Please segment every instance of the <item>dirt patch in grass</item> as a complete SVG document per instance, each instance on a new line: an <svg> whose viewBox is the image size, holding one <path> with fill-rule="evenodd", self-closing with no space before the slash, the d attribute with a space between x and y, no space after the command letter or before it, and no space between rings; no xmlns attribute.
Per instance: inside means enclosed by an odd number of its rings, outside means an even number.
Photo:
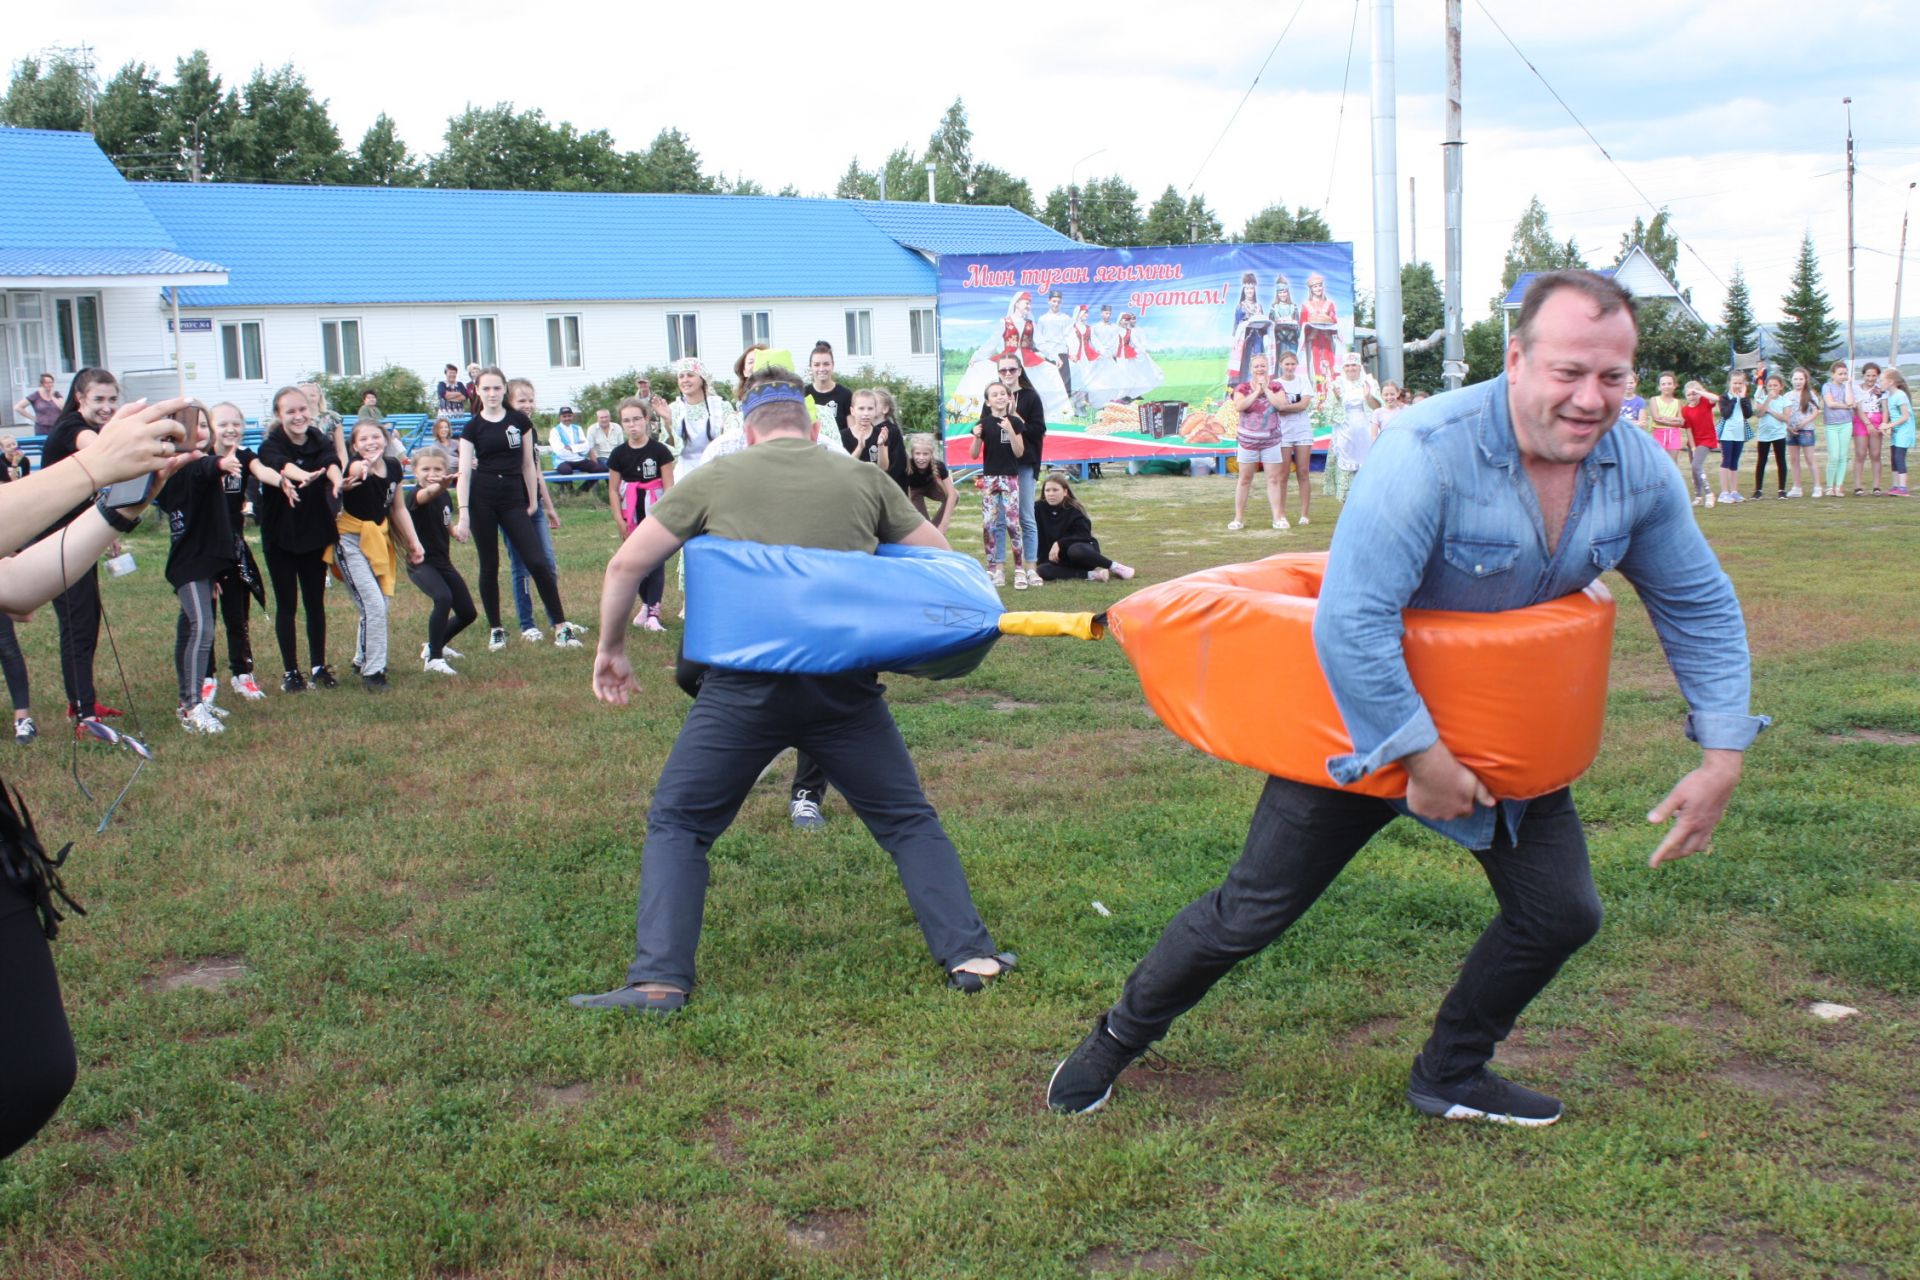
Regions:
<svg viewBox="0 0 1920 1280"><path fill-rule="evenodd" d="M1537 1028L1519 1027L1496 1050L1496 1064L1523 1070L1564 1070L1593 1042L1592 1033L1578 1028Z"/></svg>
<svg viewBox="0 0 1920 1280"><path fill-rule="evenodd" d="M1269 1172L1268 1180L1291 1191L1301 1202L1338 1204L1356 1200L1368 1190L1368 1184L1358 1175L1348 1170L1333 1169L1303 1170L1293 1166L1281 1165Z"/></svg>
<svg viewBox="0 0 1920 1280"><path fill-rule="evenodd" d="M1724 1002L1714 1001L1703 1010L1691 1009L1677 1011L1667 1016L1665 1020L1673 1025L1701 1033L1726 1033L1744 1025L1749 1020L1739 1010Z"/></svg>
<svg viewBox="0 0 1920 1280"><path fill-rule="evenodd" d="M1846 743L1851 742L1867 742L1886 745L1911 746L1920 746L1920 733L1915 733L1856 727L1841 733L1831 733L1826 736L1829 741Z"/></svg>
<svg viewBox="0 0 1920 1280"><path fill-rule="evenodd" d="M1822 1081L1784 1067L1759 1062L1749 1057L1737 1056L1728 1061L1716 1074L1721 1081L1765 1098L1779 1105L1791 1106L1797 1109L1824 1111L1829 1109L1823 1100L1826 1087Z"/></svg>
<svg viewBox="0 0 1920 1280"><path fill-rule="evenodd" d="M560 1109L573 1109L583 1106L599 1094L598 1086L585 1082L577 1082L561 1086L542 1085L534 1086L530 1091L531 1104L535 1110Z"/></svg>
<svg viewBox="0 0 1920 1280"><path fill-rule="evenodd" d="M1230 1073L1221 1071L1180 1071L1134 1068L1123 1076L1126 1085L1143 1093L1177 1104L1196 1108L1209 1106L1236 1091L1239 1079Z"/></svg>
<svg viewBox="0 0 1920 1280"><path fill-rule="evenodd" d="M187 988L215 991L250 975L251 971L241 958L233 956L213 956L182 963L141 981L142 988L150 992L165 993Z"/></svg>
<svg viewBox="0 0 1920 1280"><path fill-rule="evenodd" d="M837 1253L857 1246L865 1239L866 1216L856 1212L835 1210L810 1213L788 1223L785 1229L785 1238L792 1247L807 1252Z"/></svg>
<svg viewBox="0 0 1920 1280"><path fill-rule="evenodd" d="M1042 704L1010 698L1001 698L996 700L990 705L993 711L1003 713L1009 713L1017 710L1037 708Z"/></svg>
<svg viewBox="0 0 1920 1280"><path fill-rule="evenodd" d="M740 1145L741 1134L757 1119L757 1113L750 1110L732 1111L723 1108L708 1115L703 1122L703 1133L719 1160L729 1168L738 1168L744 1161L744 1154Z"/></svg>
<svg viewBox="0 0 1920 1280"><path fill-rule="evenodd" d="M1185 1268L1192 1256L1198 1251L1186 1242L1173 1242L1168 1245L1156 1247L1139 1253L1127 1253L1114 1246L1096 1246L1088 1251L1079 1264L1082 1274L1090 1276L1168 1274Z"/></svg>
<svg viewBox="0 0 1920 1280"><path fill-rule="evenodd" d="M1398 1035L1403 1021L1399 1016L1381 1015L1369 1019L1349 1029L1340 1036L1339 1042L1345 1049L1355 1049L1382 1045L1392 1040Z"/></svg>

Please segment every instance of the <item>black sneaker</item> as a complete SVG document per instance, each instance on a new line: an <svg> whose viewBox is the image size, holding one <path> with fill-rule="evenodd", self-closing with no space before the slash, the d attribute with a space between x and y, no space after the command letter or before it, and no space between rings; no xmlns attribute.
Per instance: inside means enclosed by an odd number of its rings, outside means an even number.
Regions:
<svg viewBox="0 0 1920 1280"><path fill-rule="evenodd" d="M283 693L297 693L306 691L309 687L305 678L299 670L289 670L284 674L281 686Z"/></svg>
<svg viewBox="0 0 1920 1280"><path fill-rule="evenodd" d="M793 793L790 803L790 819L794 828L807 831L819 830L825 826L826 822L819 805L812 792L806 789L801 789Z"/></svg>
<svg viewBox="0 0 1920 1280"><path fill-rule="evenodd" d="M328 666L322 665L313 667L310 678L311 685L316 688L330 690L338 688L338 682Z"/></svg>
<svg viewBox="0 0 1920 1280"><path fill-rule="evenodd" d="M17 744L25 745L34 741L37 737L37 727L31 715L17 718L14 723L14 737Z"/></svg>
<svg viewBox="0 0 1920 1280"><path fill-rule="evenodd" d="M1130 1048L1119 1041L1108 1029L1108 1017L1103 1012L1092 1030L1056 1068L1047 1086L1046 1101L1051 1110L1071 1114L1087 1114L1099 1110L1112 1098L1114 1083L1124 1070L1145 1052L1145 1048Z"/></svg>
<svg viewBox="0 0 1920 1280"><path fill-rule="evenodd" d="M392 687L383 671L368 675L363 673L361 680L363 687L368 693L381 694L391 691Z"/></svg>
<svg viewBox="0 0 1920 1280"><path fill-rule="evenodd" d="M1549 1126L1561 1117L1563 1109L1559 1100L1513 1083L1485 1068L1461 1083L1448 1086L1435 1085L1425 1079L1416 1060L1406 1095L1411 1105L1423 1114L1450 1120L1479 1120L1533 1127Z"/></svg>

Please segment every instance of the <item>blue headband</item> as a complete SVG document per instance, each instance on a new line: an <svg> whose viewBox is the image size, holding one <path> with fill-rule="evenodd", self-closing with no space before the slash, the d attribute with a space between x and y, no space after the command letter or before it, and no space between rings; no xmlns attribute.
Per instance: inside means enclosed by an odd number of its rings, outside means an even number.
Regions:
<svg viewBox="0 0 1920 1280"><path fill-rule="evenodd" d="M748 395L742 406L742 417L750 415L759 408L771 403L790 402L804 404L806 399L805 392L798 387L783 383L773 383L758 388Z"/></svg>

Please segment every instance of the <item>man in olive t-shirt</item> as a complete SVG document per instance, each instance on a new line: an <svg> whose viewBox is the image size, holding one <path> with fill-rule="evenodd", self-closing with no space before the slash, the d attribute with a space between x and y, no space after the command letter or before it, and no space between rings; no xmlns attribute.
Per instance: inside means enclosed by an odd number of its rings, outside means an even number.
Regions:
<svg viewBox="0 0 1920 1280"><path fill-rule="evenodd" d="M825 676L766 674L710 668L653 792L643 853L634 960L623 986L602 994L571 997L577 1007L666 1014L683 1007L691 990L708 877L707 851L730 823L761 773L789 745L810 753L893 860L930 951L958 989L972 992L1014 964L1012 955L999 952L975 909L958 855L918 782L917 773L872 672ZM602 630L592 678L597 698L622 706L638 686L626 655L626 610L643 578L690 538L709 533L734 540L872 553L881 541L946 549L946 539L915 511L885 471L818 448L799 380L777 368L755 376L743 403L748 449L708 462L674 487L610 561L604 582Z"/></svg>

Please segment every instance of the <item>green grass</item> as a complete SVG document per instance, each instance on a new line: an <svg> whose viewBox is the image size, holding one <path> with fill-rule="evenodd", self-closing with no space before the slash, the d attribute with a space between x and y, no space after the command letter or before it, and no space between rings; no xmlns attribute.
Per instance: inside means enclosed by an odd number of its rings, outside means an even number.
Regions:
<svg viewBox="0 0 1920 1280"><path fill-rule="evenodd" d="M1132 1072L1101 1116L1062 1120L1042 1110L1043 1082L1180 905L1215 883L1237 852L1260 779L1191 750L1156 726L1117 645L1005 640L975 676L947 686L893 679L891 701L928 786L964 853L981 912L1021 969L974 1000L943 989L886 860L836 798L824 834L792 834L779 785L761 787L715 852L698 998L665 1024L578 1014L564 997L615 984L628 957L643 811L686 704L669 679L673 635L633 640L647 693L623 712L590 700L587 655L521 645L494 656L471 634L459 682L431 683L404 660L384 701L351 689L237 706L223 738L188 739L170 723L172 614L155 533L136 535L140 574L105 588L137 710L160 751L105 837L68 778L49 614L22 628L48 735L4 763L53 841L78 840L66 879L89 910L55 944L82 1064L78 1087L53 1125L0 1172L0 1275L11 1277L321 1276L1058 1277L1139 1272L1202 1276L1911 1276L1920 1253L1920 1023L1920 649L1915 507L1893 502L1757 504L1703 515L1752 619L1758 709L1773 715L1711 855L1651 873L1645 812L1695 755L1679 734L1683 707L1639 606L1624 588L1607 746L1578 791L1609 920L1523 1019L1501 1062L1568 1103L1564 1122L1537 1133L1445 1125L1415 1117L1400 1096L1426 1021L1493 905L1468 855L1404 823L1388 829L1287 938L1225 979L1162 1045L1173 1069ZM1225 482L1118 478L1084 487L1104 541L1148 578L1327 541L1333 505L1306 531L1228 535ZM568 506L560 543L564 595L585 619L613 541L598 508ZM1123 590L1089 583L1026 594L1020 604L1098 608ZM81 764L97 795L124 779L128 758L92 747ZM411 655L425 630L420 596L402 588L395 652ZM200 963L244 966L211 991L164 980ZM339 590L330 595L335 660L344 666L353 616ZM1864 1011L1830 1026L1805 1012L1819 998ZM269 625L255 621L263 668L276 667Z"/></svg>

